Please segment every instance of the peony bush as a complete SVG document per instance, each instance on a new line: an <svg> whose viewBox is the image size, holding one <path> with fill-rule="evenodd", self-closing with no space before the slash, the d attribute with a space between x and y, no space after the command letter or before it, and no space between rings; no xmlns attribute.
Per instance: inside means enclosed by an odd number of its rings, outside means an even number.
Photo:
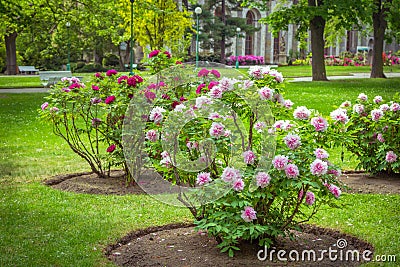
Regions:
<svg viewBox="0 0 400 267"><path fill-rule="evenodd" d="M385 173L400 173L400 161L397 159L400 152L400 144L399 140L400 132L400 101L398 93L391 101L383 99L382 96L368 97L365 93L360 93L353 105L350 101L343 102L340 109L346 114L347 131L347 135L350 137L349 142L344 143L345 147L355 155L356 155L359 162L357 169L361 169L374 174L382 172Z"/></svg>
<svg viewBox="0 0 400 267"><path fill-rule="evenodd" d="M328 149L340 140L339 133L345 125L340 114L333 118L325 118L319 112L303 106L293 109L293 102L284 98L284 79L281 73L266 67L252 66L247 77L224 78L217 69L211 68L194 69L195 75L190 74L190 66L180 65L158 73L153 83L145 84L134 98L127 113L127 124L124 133L129 149L126 154L135 156L128 158L132 171L140 183L140 169L144 166L151 166L178 190L177 199L192 212L198 230L205 231L218 240L220 249L233 257L240 241L256 242L260 245L271 246L278 236L291 235L290 229L299 229L300 224L308 221L324 204L335 208L341 193L338 177L341 173L340 169L329 161ZM140 146L134 146L143 140L143 153Z"/></svg>
<svg viewBox="0 0 400 267"><path fill-rule="evenodd" d="M96 73L91 81L86 85L77 78L62 78L60 82L53 86L50 91L48 96L45 97L46 102L41 105L40 114L43 121L52 124L54 133L64 139L72 150L86 161L89 165L92 171L102 177L109 177L111 168L117 166L122 166L126 173L127 181L129 181L130 177L123 153L122 142L122 130L124 115L131 99L138 87L143 81L142 77L136 75L132 76L118 75L117 70L110 70L105 73Z"/></svg>

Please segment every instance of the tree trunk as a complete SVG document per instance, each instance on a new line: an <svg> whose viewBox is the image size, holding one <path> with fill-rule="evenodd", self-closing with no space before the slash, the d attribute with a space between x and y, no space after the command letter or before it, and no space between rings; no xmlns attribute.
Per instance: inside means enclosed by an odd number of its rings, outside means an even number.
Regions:
<svg viewBox="0 0 400 267"><path fill-rule="evenodd" d="M221 5L221 19L224 26L221 37L220 50L221 48L220 61L223 64L225 64L225 43L226 39L225 32L224 32L226 28L226 9L225 0L222 0Z"/></svg>
<svg viewBox="0 0 400 267"><path fill-rule="evenodd" d="M324 18L320 16L316 16L311 19L310 23L311 39L312 61L312 81L327 81L325 65L324 56L324 44L325 46L324 37L324 30L326 22ZM308 0L309 6L314 6L321 5L323 1L319 0Z"/></svg>
<svg viewBox="0 0 400 267"><path fill-rule="evenodd" d="M18 72L17 66L16 51L16 44L17 32L14 32L10 34L5 36L6 54L6 69L5 74L8 75L16 75Z"/></svg>
<svg viewBox="0 0 400 267"><path fill-rule="evenodd" d="M371 71L370 78L386 78L386 77L383 71L383 56L382 58L385 32L387 25L386 17L385 13L388 12L382 6L382 0L374 0L375 8L372 16L373 16L374 39L373 48L372 68Z"/></svg>

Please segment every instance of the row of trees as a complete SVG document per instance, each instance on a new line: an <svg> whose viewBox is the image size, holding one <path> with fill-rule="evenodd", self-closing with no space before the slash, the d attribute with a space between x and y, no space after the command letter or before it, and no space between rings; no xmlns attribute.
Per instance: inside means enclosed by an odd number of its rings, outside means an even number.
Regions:
<svg viewBox="0 0 400 267"><path fill-rule="evenodd" d="M327 80L324 62L324 48L326 43L323 37L333 33L326 31L329 29L339 33L344 29L351 29L355 27L361 30L365 24L373 27L374 44L373 45L373 60L372 65L371 78L384 78L382 57L384 40L394 38L399 39L400 20L398 18L400 14L400 0L356 0L352 1L344 0L296 0L292 1L284 0L277 0L277 7L275 11L264 20L272 26L275 33L280 30L286 29L289 24L294 24L299 25L298 37L304 37L306 33L309 29L311 33L312 67L313 80ZM244 5L253 6L260 8L267 8L272 1L268 0L246 0Z"/></svg>
<svg viewBox="0 0 400 267"><path fill-rule="evenodd" d="M118 52L121 64L129 61L130 41L130 6L132 1L134 8L134 40L138 45L152 49L160 49L168 46L176 56L184 58L190 55L190 45L194 31L194 22L192 12L196 6L195 1L182 0L183 6L178 9L176 1L172 0L161 1L157 0L136 1L132 0L116 1L82 0L68 0L60 2L56 0L22 0L17 3L12 0L0 0L1 22L0 29L0 41L5 43L7 74L15 74L17 70L17 54L21 56L24 61L42 68L51 68L49 64L60 66L66 61L67 42L71 43L72 61L80 60L83 54L89 55L95 63L101 64L107 51ZM374 36L373 59L371 77L376 78L384 77L382 55L384 37L394 37L400 27L399 15L400 11L400 0L357 0L353 1L339 0L246 0L242 1L224 0L206 0L202 7L203 11L201 15L202 26L200 40L203 48L211 48L223 64L226 58L225 49L232 44L227 41L236 35L236 27L240 27L245 32L250 34L259 29L246 24L245 20L230 16L228 11L238 10L244 6L268 9L273 1L277 4L271 15L261 20L271 25L275 33L286 29L290 23L298 25L298 38L302 40L307 37L307 30L311 31L311 37L313 80L327 80L324 62L324 48L326 44L325 37L332 34L332 29L339 34L343 29L362 28L365 24L373 27ZM124 51L119 45L123 41L128 45ZM70 22L70 27L66 27L66 22Z"/></svg>

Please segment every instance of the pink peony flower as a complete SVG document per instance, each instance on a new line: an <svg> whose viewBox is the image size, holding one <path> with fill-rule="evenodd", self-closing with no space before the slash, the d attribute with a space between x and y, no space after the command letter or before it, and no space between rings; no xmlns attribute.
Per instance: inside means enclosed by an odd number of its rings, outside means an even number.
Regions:
<svg viewBox="0 0 400 267"><path fill-rule="evenodd" d="M275 169L280 170L284 170L289 161L289 160L287 156L280 155L276 155L278 156L275 156L272 162L274 166Z"/></svg>
<svg viewBox="0 0 400 267"><path fill-rule="evenodd" d="M93 75L97 78L103 78L102 73L101 73L98 72Z"/></svg>
<svg viewBox="0 0 400 267"><path fill-rule="evenodd" d="M92 90L97 91L99 90L99 87L95 85L92 85Z"/></svg>
<svg viewBox="0 0 400 267"><path fill-rule="evenodd" d="M340 177L342 174L340 169L336 170L337 169L330 169L329 171L328 169L328 174L331 174L335 176L336 177Z"/></svg>
<svg viewBox="0 0 400 267"><path fill-rule="evenodd" d="M202 90L206 85L203 83L199 85L196 90L196 94L201 94Z"/></svg>
<svg viewBox="0 0 400 267"><path fill-rule="evenodd" d="M219 82L217 81L211 81L208 86L208 89L211 89L215 86L219 84Z"/></svg>
<svg viewBox="0 0 400 267"><path fill-rule="evenodd" d="M315 117L311 119L311 123L314 127L316 132L323 132L328 128L328 124L326 120L324 118L320 117Z"/></svg>
<svg viewBox="0 0 400 267"><path fill-rule="evenodd" d="M392 151L388 151L385 158L388 163L392 163L397 161L397 155Z"/></svg>
<svg viewBox="0 0 400 267"><path fill-rule="evenodd" d="M381 118L382 118L384 114L382 110L378 109L375 109L371 111L371 118L373 121L377 121Z"/></svg>
<svg viewBox="0 0 400 267"><path fill-rule="evenodd" d="M51 112L53 113L58 111L60 110L56 107L51 107L50 109L50 113Z"/></svg>
<svg viewBox="0 0 400 267"><path fill-rule="evenodd" d="M246 90L253 86L254 84L254 82L250 80L245 80L241 86L242 88Z"/></svg>
<svg viewBox="0 0 400 267"><path fill-rule="evenodd" d="M176 105L173 111L178 112L183 112L183 110L187 107L183 104L180 104Z"/></svg>
<svg viewBox="0 0 400 267"><path fill-rule="evenodd" d="M113 69L111 69L106 72L106 76L110 76L115 75L118 73L117 70Z"/></svg>
<svg viewBox="0 0 400 267"><path fill-rule="evenodd" d="M202 186L206 184L207 184L213 180L210 177L210 173L204 172L202 172L197 175L197 179L196 181L198 185Z"/></svg>
<svg viewBox="0 0 400 267"><path fill-rule="evenodd" d="M284 139L283 139L285 143L291 150L295 150L297 148L301 145L301 139L299 135L289 133L289 134L284 137Z"/></svg>
<svg viewBox="0 0 400 267"><path fill-rule="evenodd" d="M365 109L364 105L360 104L355 104L353 107L353 112L358 114L361 115L365 110Z"/></svg>
<svg viewBox="0 0 400 267"><path fill-rule="evenodd" d="M207 76L210 72L210 71L204 68L202 69L198 72L198 77L203 77Z"/></svg>
<svg viewBox="0 0 400 267"><path fill-rule="evenodd" d="M49 103L48 102L44 102L41 106L42 111L43 111L48 107Z"/></svg>
<svg viewBox="0 0 400 267"><path fill-rule="evenodd" d="M390 109L391 111L395 112L400 110L400 104L395 102L391 104Z"/></svg>
<svg viewBox="0 0 400 267"><path fill-rule="evenodd" d="M158 132L155 130L150 130L146 133L146 137L145 138L152 142L154 142L158 140Z"/></svg>
<svg viewBox="0 0 400 267"><path fill-rule="evenodd" d="M206 96L201 96L196 98L196 102L195 107L197 108L201 108L206 105L212 104L213 103L212 99Z"/></svg>
<svg viewBox="0 0 400 267"><path fill-rule="evenodd" d="M144 96L145 94L145 96L149 101L153 101L156 97L156 94L154 92L150 91L145 91Z"/></svg>
<svg viewBox="0 0 400 267"><path fill-rule="evenodd" d="M275 122L273 126L274 128L284 130L286 131L292 128L293 125L291 124L289 120L279 120Z"/></svg>
<svg viewBox="0 0 400 267"><path fill-rule="evenodd" d="M273 89L266 87L262 87L264 88L259 89L258 92L260 96L261 99L264 100L272 100L273 98L274 91Z"/></svg>
<svg viewBox="0 0 400 267"><path fill-rule="evenodd" d="M347 100L348 101L343 102L340 106L342 108L351 107L351 102Z"/></svg>
<svg viewBox="0 0 400 267"><path fill-rule="evenodd" d="M288 109L290 109L294 104L292 101L288 99L289 100L285 100L283 106Z"/></svg>
<svg viewBox="0 0 400 267"><path fill-rule="evenodd" d="M91 103L94 105L102 102L102 99L97 97L93 97L95 98L91 98Z"/></svg>
<svg viewBox="0 0 400 267"><path fill-rule="evenodd" d="M346 124L349 120L349 119L347 115L347 111L344 109L339 108L331 112L330 115L333 120L337 122L342 122L340 123Z"/></svg>
<svg viewBox="0 0 400 267"><path fill-rule="evenodd" d="M257 219L256 213L257 213L252 207L248 206L246 206L242 212L241 217L245 222L250 222Z"/></svg>
<svg viewBox="0 0 400 267"><path fill-rule="evenodd" d="M286 165L284 169L285 171L286 176L289 178L295 178L299 175L299 171L297 166L294 164L289 164L287 165Z"/></svg>
<svg viewBox="0 0 400 267"><path fill-rule="evenodd" d="M241 176L239 170L235 169L231 167L226 167L223 171L221 177L222 180L228 183L230 183L241 178Z"/></svg>
<svg viewBox="0 0 400 267"><path fill-rule="evenodd" d="M116 149L116 145L114 144L113 144L109 146L106 151L109 153L111 153Z"/></svg>
<svg viewBox="0 0 400 267"><path fill-rule="evenodd" d="M163 55L164 54L168 57L166 58L171 58L172 56L170 52L168 51L164 51Z"/></svg>
<svg viewBox="0 0 400 267"><path fill-rule="evenodd" d="M382 100L382 96L375 96L373 100L373 102L377 104L381 102L382 102L383 98Z"/></svg>
<svg viewBox="0 0 400 267"><path fill-rule="evenodd" d="M219 85L223 92L228 91L230 91L234 89L234 85L236 82L236 80L234 79L224 77L219 81Z"/></svg>
<svg viewBox="0 0 400 267"><path fill-rule="evenodd" d="M154 50L150 52L148 57L151 58L156 56L162 51L158 50Z"/></svg>
<svg viewBox="0 0 400 267"><path fill-rule="evenodd" d="M332 194L337 198L341 195L341 192L340 188L332 184L328 184L326 183L325 185Z"/></svg>
<svg viewBox="0 0 400 267"><path fill-rule="evenodd" d="M271 178L268 173L262 172L258 172L256 176L256 182L258 187L265 188L270 182Z"/></svg>
<svg viewBox="0 0 400 267"><path fill-rule="evenodd" d="M234 181L233 180L232 187L235 191L242 191L244 188L244 181L240 178L238 179Z"/></svg>
<svg viewBox="0 0 400 267"><path fill-rule="evenodd" d="M244 162L247 164L254 164L255 158L256 158L254 153L250 150L243 152Z"/></svg>
<svg viewBox="0 0 400 267"><path fill-rule="evenodd" d="M222 98L223 92L223 90L218 86L214 86L210 91L208 95L213 98Z"/></svg>
<svg viewBox="0 0 400 267"><path fill-rule="evenodd" d="M326 174L328 170L328 166L327 162L323 161L320 159L316 159L311 163L310 168L311 173L316 176L320 176Z"/></svg>
<svg viewBox="0 0 400 267"><path fill-rule="evenodd" d="M383 104L381 105L380 105L379 109L384 112L385 112L389 110L390 110L390 108L388 104Z"/></svg>
<svg viewBox="0 0 400 267"><path fill-rule="evenodd" d="M215 122L213 122L210 129L209 130L210 135L216 138L218 138L224 135L224 130L225 126L223 124Z"/></svg>
<svg viewBox="0 0 400 267"><path fill-rule="evenodd" d="M378 133L377 135L377 139L378 141L383 143L384 141L385 143L385 140L382 134L383 133Z"/></svg>
<svg viewBox="0 0 400 267"><path fill-rule="evenodd" d="M367 94L366 96L364 93L360 93L358 97L359 100L365 102L368 100Z"/></svg>
<svg viewBox="0 0 400 267"><path fill-rule="evenodd" d="M305 200L306 204L310 205L314 205L313 204L315 201L315 197L314 193L313 193L309 191L306 193L306 197Z"/></svg>
<svg viewBox="0 0 400 267"><path fill-rule="evenodd" d="M219 113L215 112L212 112L212 114L211 112L208 118L208 119L213 120L222 118L222 117Z"/></svg>
<svg viewBox="0 0 400 267"><path fill-rule="evenodd" d="M114 95L110 95L112 96L108 96L105 100L106 105L107 104L110 104L114 102L116 98Z"/></svg>
<svg viewBox="0 0 400 267"><path fill-rule="evenodd" d="M310 115L311 115L311 111L309 110L304 106L300 106L296 108L293 114L294 118L301 120L305 120L309 119Z"/></svg>
<svg viewBox="0 0 400 267"><path fill-rule="evenodd" d="M149 119L155 123L158 124L162 121L163 117L163 114L166 110L160 107L154 107L150 113Z"/></svg>
<svg viewBox="0 0 400 267"><path fill-rule="evenodd" d="M221 76L220 72L218 70L213 69L211 70L211 74L213 74L216 78L220 78Z"/></svg>
<svg viewBox="0 0 400 267"><path fill-rule="evenodd" d="M329 157L329 155L327 151L321 148L317 148L314 152L314 156L315 155L317 159L325 159Z"/></svg>
<svg viewBox="0 0 400 267"><path fill-rule="evenodd" d="M123 81L127 81L128 80L128 76L124 75L120 76L117 80L118 84L121 84Z"/></svg>

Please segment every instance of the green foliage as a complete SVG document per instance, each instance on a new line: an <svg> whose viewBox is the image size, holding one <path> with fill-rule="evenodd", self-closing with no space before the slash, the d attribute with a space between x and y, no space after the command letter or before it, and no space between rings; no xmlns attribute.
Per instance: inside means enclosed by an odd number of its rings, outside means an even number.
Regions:
<svg viewBox="0 0 400 267"><path fill-rule="evenodd" d="M150 70L150 74L155 74L159 72L164 69L168 68L180 62L177 58L173 57L171 53L166 50L162 49L163 50L154 50L148 53L148 56L143 58L142 63L146 65Z"/></svg>

